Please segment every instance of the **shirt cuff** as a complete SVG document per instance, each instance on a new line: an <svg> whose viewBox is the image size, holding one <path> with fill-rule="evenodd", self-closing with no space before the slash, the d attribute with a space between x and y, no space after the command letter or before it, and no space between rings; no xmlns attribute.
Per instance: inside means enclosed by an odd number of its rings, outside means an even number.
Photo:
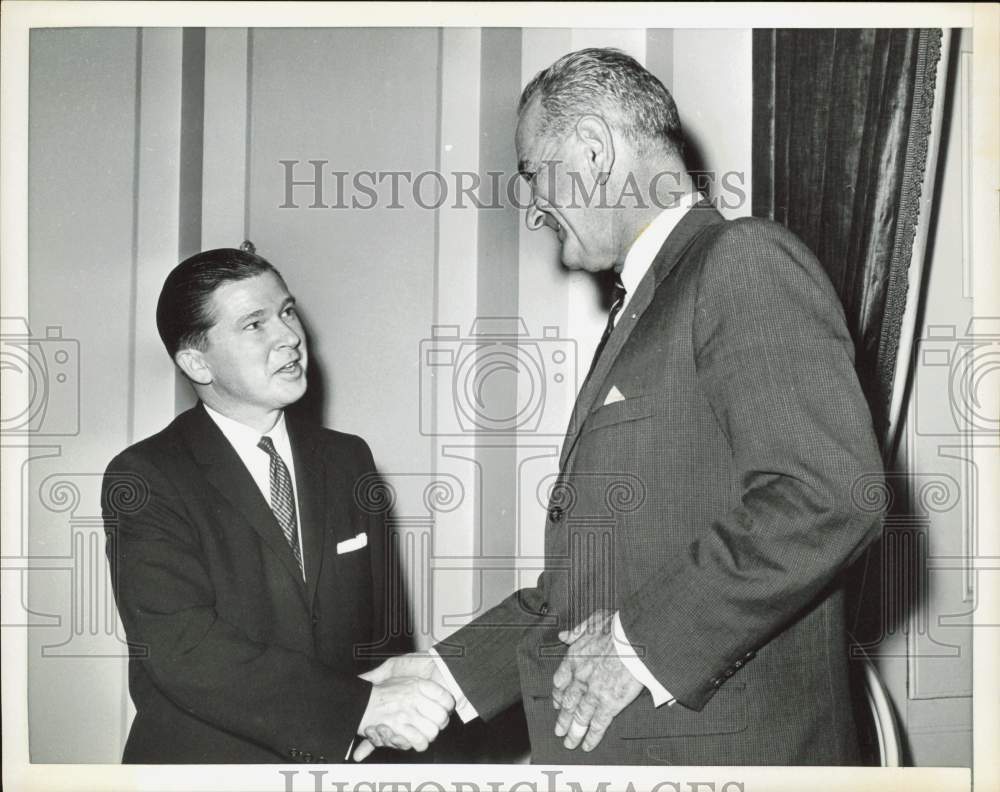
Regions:
<svg viewBox="0 0 1000 792"><path fill-rule="evenodd" d="M614 646L619 658L625 667L634 678L649 690L655 708L665 704L672 706L676 700L656 679L644 663L640 660L631 643L625 634L620 618L620 614L616 611L613 618L612 635Z"/></svg>
<svg viewBox="0 0 1000 792"><path fill-rule="evenodd" d="M465 696L447 665L432 646L428 651L443 679L445 687L456 701L455 711L465 724L479 717L478 712Z"/></svg>

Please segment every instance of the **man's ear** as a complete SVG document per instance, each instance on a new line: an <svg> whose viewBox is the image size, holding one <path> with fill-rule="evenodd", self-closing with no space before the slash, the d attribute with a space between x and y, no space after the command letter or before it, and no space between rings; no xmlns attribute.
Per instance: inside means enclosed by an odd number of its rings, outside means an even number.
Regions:
<svg viewBox="0 0 1000 792"><path fill-rule="evenodd" d="M196 385L209 385L213 380L213 375L201 351L194 348L186 348L178 351L175 356L175 362L187 377Z"/></svg>
<svg viewBox="0 0 1000 792"><path fill-rule="evenodd" d="M608 179L615 160L615 148L612 132L606 121L599 115L585 115L578 120L576 126L576 133L578 141L584 148L586 166L597 183L604 184Z"/></svg>

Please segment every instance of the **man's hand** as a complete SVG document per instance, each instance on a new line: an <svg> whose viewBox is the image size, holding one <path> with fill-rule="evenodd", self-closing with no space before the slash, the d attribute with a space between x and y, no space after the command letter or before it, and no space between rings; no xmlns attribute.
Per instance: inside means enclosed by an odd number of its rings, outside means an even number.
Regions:
<svg viewBox="0 0 1000 792"><path fill-rule="evenodd" d="M388 745L402 749L412 748L422 753L447 724L455 703L450 693L435 682L417 677L391 677L373 686L370 699L358 729L358 734L364 734L365 738L352 754L356 762L364 759L377 747Z"/></svg>
<svg viewBox="0 0 1000 792"><path fill-rule="evenodd" d="M373 683L372 698L380 687L392 683L425 681L445 694L447 703L444 720L431 737L427 738L426 732L420 732L424 739L418 738L415 742L413 730L399 730L390 722L370 722L367 709L357 732L365 737L355 748L352 754L353 761L361 761L371 754L376 747L391 747L401 750L415 749L422 752L447 723L449 713L454 709L455 703L450 693L445 689L444 682L433 659L427 654L412 653L404 656L390 658L377 668L360 675L364 679Z"/></svg>
<svg viewBox="0 0 1000 792"><path fill-rule="evenodd" d="M600 742L615 716L636 698L643 688L622 663L615 648L612 633L613 611L598 610L572 630L559 632L559 639L570 646L554 676L553 698L554 706L561 711L555 727L556 736L565 737L564 744L567 749L575 749L581 742L585 751L593 750Z"/></svg>
<svg viewBox="0 0 1000 792"><path fill-rule="evenodd" d="M376 668L360 675L360 677L377 685L393 677L416 677L434 681L443 687L444 681L438 670L437 665L429 654L415 653L390 658Z"/></svg>

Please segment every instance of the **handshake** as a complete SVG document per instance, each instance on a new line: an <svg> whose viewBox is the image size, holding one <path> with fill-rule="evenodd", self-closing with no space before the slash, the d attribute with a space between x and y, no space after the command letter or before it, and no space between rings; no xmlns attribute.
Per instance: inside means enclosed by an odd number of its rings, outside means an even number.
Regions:
<svg viewBox="0 0 1000 792"><path fill-rule="evenodd" d="M552 703L558 715L554 717L554 733L570 751L580 747L587 753L597 747L616 716L636 698L645 686L625 665L613 638L615 613L598 609L573 629L560 632L558 636L568 649L553 677ZM377 747L424 751L447 724L456 702L436 662L430 655L414 653L391 659L361 677L373 684L370 700L357 732L364 737L351 756L356 761L364 760Z"/></svg>
<svg viewBox="0 0 1000 792"><path fill-rule="evenodd" d="M357 732L365 737L355 748L352 754L353 761L362 761L377 748L388 747L404 750L424 751L446 725L456 703L434 661L429 655L415 653L391 658L378 667L360 676L373 684L371 695Z"/></svg>

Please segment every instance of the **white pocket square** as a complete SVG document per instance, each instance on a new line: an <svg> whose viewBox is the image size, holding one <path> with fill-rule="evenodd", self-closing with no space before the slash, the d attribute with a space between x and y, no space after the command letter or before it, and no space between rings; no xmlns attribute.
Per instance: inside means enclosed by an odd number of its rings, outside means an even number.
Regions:
<svg viewBox="0 0 1000 792"><path fill-rule="evenodd" d="M612 386L603 404L605 406L621 401L625 401L625 397L616 386Z"/></svg>
<svg viewBox="0 0 1000 792"><path fill-rule="evenodd" d="M361 549L367 545L367 534L363 532L352 538L338 542L336 549L338 555Z"/></svg>

